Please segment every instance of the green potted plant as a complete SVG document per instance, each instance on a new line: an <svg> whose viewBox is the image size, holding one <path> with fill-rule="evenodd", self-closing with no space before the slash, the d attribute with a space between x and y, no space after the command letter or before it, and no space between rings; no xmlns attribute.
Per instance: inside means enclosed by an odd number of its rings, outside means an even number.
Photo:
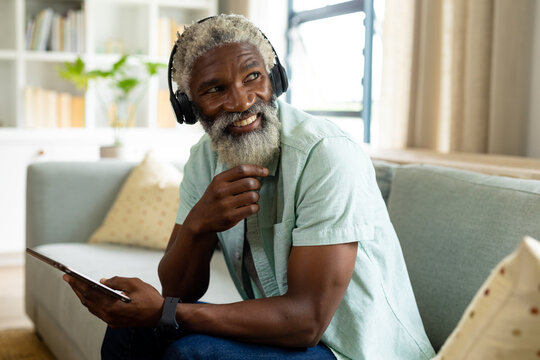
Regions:
<svg viewBox="0 0 540 360"><path fill-rule="evenodd" d="M80 89L86 91L90 81L102 82L107 84L110 91L106 99L101 96L101 91L97 92L97 98L108 115L108 121L114 132L114 142L113 146L102 147L101 151L102 157L113 157L121 151L122 142L120 134L120 129L134 126L136 109L145 93L140 88L147 84L148 80L158 74L159 68L167 66L161 63L147 62L138 57L127 55L123 55L107 69L87 70L85 62L79 57L73 62L65 62L63 67L58 69L59 75L63 78L72 82Z"/></svg>

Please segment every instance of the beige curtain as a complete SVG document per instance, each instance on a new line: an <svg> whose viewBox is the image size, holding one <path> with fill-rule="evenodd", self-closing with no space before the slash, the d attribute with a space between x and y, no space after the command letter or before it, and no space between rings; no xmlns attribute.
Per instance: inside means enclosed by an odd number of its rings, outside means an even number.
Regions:
<svg viewBox="0 0 540 360"><path fill-rule="evenodd" d="M520 155L525 151L525 131L528 114L532 40L535 0L387 0L383 29L383 69L380 101L376 106L375 120L379 127L377 143L379 147L388 148L421 147L444 152L457 151Z"/></svg>

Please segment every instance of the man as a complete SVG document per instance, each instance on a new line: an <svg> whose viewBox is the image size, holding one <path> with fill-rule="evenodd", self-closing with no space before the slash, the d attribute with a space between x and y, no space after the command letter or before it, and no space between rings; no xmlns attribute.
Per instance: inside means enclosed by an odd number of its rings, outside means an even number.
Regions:
<svg viewBox="0 0 540 360"><path fill-rule="evenodd" d="M361 147L330 122L314 118L276 99L269 77L276 57L267 39L245 18L233 15L221 15L189 26L177 43L178 49L174 59L174 77L179 89L191 102L195 116L202 124L207 134L194 146L184 172L176 224L158 270L164 295L138 279L114 278L102 281L109 286L123 291L133 300L128 304L106 298L66 275L66 279L88 309L109 324L102 350L103 358L181 358L251 358L256 357L306 359L429 359L434 354L422 326L398 242L376 183L373 167ZM204 304L195 302L208 290L210 260L219 242L231 275L244 301L231 304Z"/></svg>

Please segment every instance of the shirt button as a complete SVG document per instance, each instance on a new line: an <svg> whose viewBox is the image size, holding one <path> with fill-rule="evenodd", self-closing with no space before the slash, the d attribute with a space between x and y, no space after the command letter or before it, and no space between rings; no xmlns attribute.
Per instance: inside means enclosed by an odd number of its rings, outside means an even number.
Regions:
<svg viewBox="0 0 540 360"><path fill-rule="evenodd" d="M241 258L240 252L238 250L235 254L237 260L240 260Z"/></svg>

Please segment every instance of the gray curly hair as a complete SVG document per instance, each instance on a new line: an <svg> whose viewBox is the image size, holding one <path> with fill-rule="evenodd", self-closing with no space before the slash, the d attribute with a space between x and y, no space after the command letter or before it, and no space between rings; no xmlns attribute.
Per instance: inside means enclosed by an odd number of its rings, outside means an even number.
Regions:
<svg viewBox="0 0 540 360"><path fill-rule="evenodd" d="M177 51L173 59L173 71L172 78L176 83L180 91L185 93L191 101L192 97L189 87L193 65L197 59L208 51L216 47L231 43L239 43L246 42L256 47L259 51L263 59L268 74L275 64L275 55L270 43L264 36L261 31L246 18L240 15L231 15L221 14L199 23L197 22L185 28L183 34L178 36L176 43L177 47Z"/></svg>

